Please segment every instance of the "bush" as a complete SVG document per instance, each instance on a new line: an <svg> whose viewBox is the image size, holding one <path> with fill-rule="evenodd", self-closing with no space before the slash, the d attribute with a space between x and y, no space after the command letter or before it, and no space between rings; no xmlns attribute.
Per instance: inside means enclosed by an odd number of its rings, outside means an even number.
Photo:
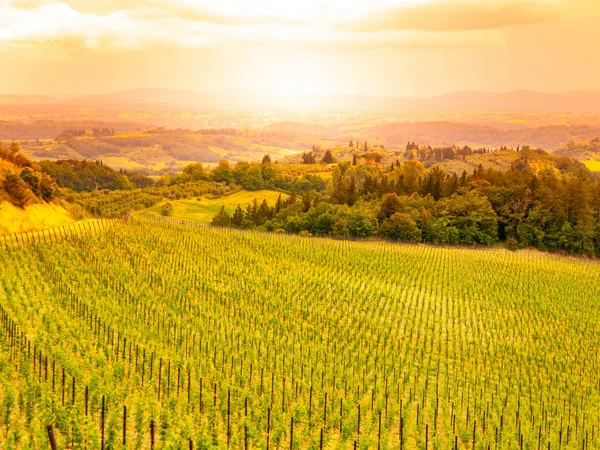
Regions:
<svg viewBox="0 0 600 450"><path fill-rule="evenodd" d="M382 235L394 240L403 241L413 241L420 242L422 238L421 232L416 223L409 214L403 213L395 213L384 221L380 231Z"/></svg>
<svg viewBox="0 0 600 450"><path fill-rule="evenodd" d="M353 209L347 217L347 223L349 235L363 238L372 236L376 233L378 228L377 219L369 214L368 212L357 209Z"/></svg>
<svg viewBox="0 0 600 450"><path fill-rule="evenodd" d="M16 206L23 208L33 202L34 196L27 183L21 179L18 175L12 173L8 173L3 183L3 188L12 203Z"/></svg>
<svg viewBox="0 0 600 450"><path fill-rule="evenodd" d="M161 208L161 215L166 216L171 216L173 211L173 207L171 203L170 202L166 202Z"/></svg>
<svg viewBox="0 0 600 450"><path fill-rule="evenodd" d="M519 244L517 240L516 239L511 237L512 238L507 239L506 243L506 247L510 250L514 251L518 249L519 248Z"/></svg>

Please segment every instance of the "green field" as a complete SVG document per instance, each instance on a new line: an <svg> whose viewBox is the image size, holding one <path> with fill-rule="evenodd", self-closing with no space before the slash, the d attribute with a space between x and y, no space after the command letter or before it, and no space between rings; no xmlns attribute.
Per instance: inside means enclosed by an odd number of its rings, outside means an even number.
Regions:
<svg viewBox="0 0 600 450"><path fill-rule="evenodd" d="M177 225L175 220L141 217L107 227L75 233L42 234L44 240L0 251L0 448L48 448L46 425L55 424L59 448L100 448L103 435L106 448L149 448L153 428L156 449L197 448L321 448L336 449L481 449L598 449L600 409L600 264L544 254L343 241Z"/></svg>
<svg viewBox="0 0 600 450"><path fill-rule="evenodd" d="M239 205L243 208L252 203L255 198L261 203L264 198L271 207L275 204L279 195L281 195L282 199L286 199L288 195L276 191L266 190L250 191L242 190L230 195L217 198L211 198L205 196L198 198L175 200L169 200L173 207L172 217L185 220L203 223L210 223L212 219L220 210L223 205L226 211L230 214L234 212L235 208ZM167 201L165 200L152 208L142 211L143 214L161 215L161 208Z"/></svg>

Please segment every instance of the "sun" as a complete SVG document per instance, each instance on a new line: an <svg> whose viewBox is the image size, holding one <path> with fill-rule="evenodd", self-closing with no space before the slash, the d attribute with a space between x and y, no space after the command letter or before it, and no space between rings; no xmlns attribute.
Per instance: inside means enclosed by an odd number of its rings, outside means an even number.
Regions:
<svg viewBox="0 0 600 450"><path fill-rule="evenodd" d="M269 93L280 96L304 96L321 94L326 92L330 92L334 87L332 81L331 72L328 68L315 66L313 61L308 60L304 61L278 60L271 63L268 69L263 72L261 82L263 90Z"/></svg>

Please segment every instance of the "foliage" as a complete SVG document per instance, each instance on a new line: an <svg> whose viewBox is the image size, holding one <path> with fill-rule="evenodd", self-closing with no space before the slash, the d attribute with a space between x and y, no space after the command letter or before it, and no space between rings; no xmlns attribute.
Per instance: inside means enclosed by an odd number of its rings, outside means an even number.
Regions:
<svg viewBox="0 0 600 450"><path fill-rule="evenodd" d="M161 215L166 216L170 216L171 214L172 216L173 206L170 202L166 202L161 208Z"/></svg>
<svg viewBox="0 0 600 450"><path fill-rule="evenodd" d="M0 202L5 196L13 205L23 208L39 200L49 202L62 193L54 180L46 174L41 173L38 165L32 162L20 153L21 149L17 142L12 142L9 148L5 149L0 142L0 161L5 161L7 164L3 174L0 178Z"/></svg>
<svg viewBox="0 0 600 450"><path fill-rule="evenodd" d="M39 162L43 172L56 180L59 185L77 192L88 192L106 189L113 190L132 189L136 186L141 187L151 186L153 184L151 180L138 174L132 175L132 179L129 179L128 174L122 171L116 171L105 165L100 161L93 162L74 160L53 161L48 160Z"/></svg>
<svg viewBox="0 0 600 450"><path fill-rule="evenodd" d="M142 189L122 190L111 191L107 190L77 193L71 192L65 194L65 201L78 205L93 216L98 217L121 217L131 212L152 207L164 199L172 200L195 197L218 189L217 184L204 181L199 181L170 186L156 186Z"/></svg>
<svg viewBox="0 0 600 450"><path fill-rule="evenodd" d="M380 231L381 235L394 240L416 242L420 242L422 238L421 233L416 223L409 214L396 212L391 216L383 221Z"/></svg>
<svg viewBox="0 0 600 450"><path fill-rule="evenodd" d="M205 448L233 448L277 446L289 448L293 418L294 448L318 448L321 437L328 448L353 448L355 441L363 448L438 448L514 449L594 447L600 408L598 345L600 341L598 264L543 254L339 241L184 225L173 219L135 217L128 222L93 222L29 236L0 249L0 447L5 448L46 448L45 424L55 423L60 448L100 448L102 397L105 401L105 443L113 448L150 448L150 421L155 425L155 448ZM436 205L435 199L402 198L407 207ZM322 212L348 214L348 205L331 205ZM127 409L127 446L122 444L124 405ZM354 207L376 214L372 205L357 203Z"/></svg>
<svg viewBox="0 0 600 450"><path fill-rule="evenodd" d="M271 230L282 229L295 233L304 230L319 235L366 237L377 235L388 238L442 244L490 245L509 239L516 240L518 247L535 247L545 250L558 250L600 256L600 181L575 168L573 173L549 171L538 173L527 169L504 172L478 167L470 174L463 172L461 176L446 172L438 166L428 170L417 160L394 164L392 171L365 166L342 163L332 166L332 179L325 189L298 190L304 192L301 203L292 197L284 204L256 213L241 209L233 226ZM265 184L259 173L261 164L237 163L232 176L242 184L254 188ZM261 166L275 167L274 185L283 186L278 177L285 165L268 163ZM524 148L520 151L524 161L539 152ZM389 222L394 214L402 214Z"/></svg>
<svg viewBox="0 0 600 450"><path fill-rule="evenodd" d="M34 196L28 184L17 175L12 173L7 173L5 176L2 187L4 191L8 196L11 202L16 206L23 208L33 202Z"/></svg>

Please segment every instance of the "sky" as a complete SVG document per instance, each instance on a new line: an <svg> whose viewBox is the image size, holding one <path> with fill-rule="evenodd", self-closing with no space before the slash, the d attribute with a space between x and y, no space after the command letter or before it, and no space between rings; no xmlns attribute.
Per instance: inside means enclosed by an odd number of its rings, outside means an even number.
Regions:
<svg viewBox="0 0 600 450"><path fill-rule="evenodd" d="M0 0L0 94L43 94L57 96L83 95L139 88L193 89L203 91L246 89L286 95L349 93L366 95L422 97L464 90L503 91L525 89L549 92L600 88L600 59L597 52L600 39L600 0L252 0Z"/></svg>

